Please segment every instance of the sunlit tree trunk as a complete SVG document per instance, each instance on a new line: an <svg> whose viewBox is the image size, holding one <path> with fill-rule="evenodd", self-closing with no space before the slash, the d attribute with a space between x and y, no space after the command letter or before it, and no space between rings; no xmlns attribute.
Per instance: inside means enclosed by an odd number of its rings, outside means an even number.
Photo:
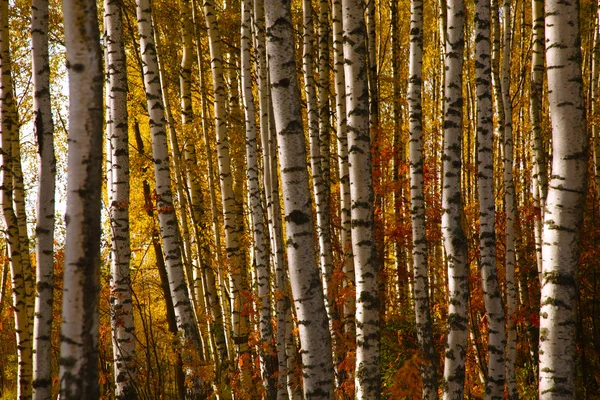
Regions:
<svg viewBox="0 0 600 400"><path fill-rule="evenodd" d="M287 352L288 346L287 339L289 335L287 331L290 312L290 300L288 294L284 247L279 194L279 183L277 167L277 141L272 112L267 63L264 5L263 0L254 0L253 26L254 42L257 61L257 70L259 101L259 116L263 166L263 176L269 235L271 246L271 257L275 273L276 331L276 345L278 366L277 385L277 399L288 399L288 389L290 398L295 399L298 392L291 385L292 381L287 379L293 373L288 368L288 362L295 357Z"/></svg>
<svg viewBox="0 0 600 400"><path fill-rule="evenodd" d="M506 373L505 377L511 398L516 396L516 386L514 365L516 354L516 327L515 323L516 299L517 295L515 281L515 235L514 231L516 202L515 195L515 187L513 179L513 135L512 112L512 100L510 96L510 89L511 23L510 0L505 0L503 7L503 39L504 43L502 65L502 99L504 119L504 183L505 193L504 197L506 220L506 258L505 262L506 290L507 337L506 342Z"/></svg>
<svg viewBox="0 0 600 400"><path fill-rule="evenodd" d="M336 115L336 133L338 152L338 165L340 184L340 206L341 228L340 241L343 252L343 271L345 275L344 287L353 286L355 281L351 237L351 207L348 158L347 124L346 105L346 96L344 62L343 44L342 9L342 0L332 0L333 41L333 51ZM355 332L355 296L348 296L343 306L343 320L345 333L353 340Z"/></svg>
<svg viewBox="0 0 600 400"><path fill-rule="evenodd" d="M66 237L63 304L61 333L60 374L60 399L99 398L98 370L98 306L101 226L100 219L102 177L103 83L102 57L96 5L95 1L81 1L65 0L63 3L69 84L69 117L67 205L65 219L67 223Z"/></svg>
<svg viewBox="0 0 600 400"><path fill-rule="evenodd" d="M447 25L445 47L444 130L443 157L442 210L442 232L448 265L449 302L448 319L448 334L445 352L444 379L444 399L462 399L464 395L465 357L467 348L468 330L468 321L467 312L469 292L468 284L467 251L467 242L461 223L461 218L463 203L461 197L461 154L462 132L462 74L464 39L463 35L464 17L464 9L462 0L448 0L447 5Z"/></svg>
<svg viewBox="0 0 600 400"><path fill-rule="evenodd" d="M231 354L230 340L226 330L227 325L227 309L224 292L219 291L218 273L216 274L211 259L208 263L202 266L202 272L205 282L205 295L213 320L211 329L213 333L220 364L219 382L221 385L219 389L223 398L231 398L231 389L227 384ZM198 74L200 90L202 95L201 109L202 129L207 161L207 175L210 195L211 215L216 251L216 260L218 266L223 264L220 248L221 248L219 224L218 220L213 167L213 158L209 138L207 96L205 63L202 56L199 32L198 26L200 22L195 2L192 0L192 9L196 40L196 53L198 61Z"/></svg>
<svg viewBox="0 0 600 400"><path fill-rule="evenodd" d="M375 399L380 395L379 349L379 317L378 264L374 231L374 197L371 170L371 161L369 113L369 95L366 64L367 58L365 22L363 11L363 2L359 0L343 0L343 27L346 91L348 143L348 154L352 225L351 232L356 282L356 344L355 393L357 399Z"/></svg>
<svg viewBox="0 0 600 400"><path fill-rule="evenodd" d="M247 183L252 223L254 262L256 272L259 315L259 325L261 341L260 345L261 369L267 399L275 399L277 394L276 382L274 378L276 358L274 358L273 337L271 318L270 285L269 275L270 257L265 229L265 218L262 203L259 182L258 149L256 119L252 80L251 56L250 52L252 39L252 0L243 0L242 5L241 46L241 72L243 103L245 112Z"/></svg>
<svg viewBox="0 0 600 400"><path fill-rule="evenodd" d="M34 0L32 4L32 65L33 73L35 122L34 126L38 147L39 182L38 193L36 234L37 238L36 257L36 291L33 338L33 349L35 355L33 359L33 398L41 400L50 399L52 395L51 348L52 311L54 280L54 227L56 158L54 152L54 129L52 117L49 80L48 29L48 0Z"/></svg>
<svg viewBox="0 0 600 400"><path fill-rule="evenodd" d="M476 2L475 21L476 92L477 98L477 147L479 207L480 230L479 234L480 248L480 270L485 304L488 322L488 366L486 386L486 399L502 399L504 393L505 371L504 358L505 336L505 322L501 294L498 283L496 268L495 203L494 190L494 178L492 92L490 53L490 0L480 0Z"/></svg>
<svg viewBox="0 0 600 400"><path fill-rule="evenodd" d="M533 137L532 146L534 160L533 165L533 198L537 211L535 216L534 227L536 255L539 276L541 280L542 258L542 223L548 187L546 162L546 155L544 149L542 135L542 102L544 67L544 43L545 39L544 26L544 0L533 0L532 6L533 34L531 68L530 105L530 119Z"/></svg>
<svg viewBox="0 0 600 400"><path fill-rule="evenodd" d="M18 179L15 169L19 159L15 157L14 150L18 150L19 132L16 100L14 96L10 55L9 37L8 0L1 0L0 5L0 129L2 141L2 157L0 182L2 194L1 203L8 244L11 271L13 300L16 334L18 367L17 386L17 395L19 399L29 399L32 395L32 377L33 373L32 356L32 333L30 329L33 316L29 307L32 301L31 284L28 279L32 272L28 270L24 260L28 255L28 250L22 246L18 216L14 204L16 180ZM17 146L13 145L16 140Z"/></svg>
<svg viewBox="0 0 600 400"><path fill-rule="evenodd" d="M227 130L226 103L226 89L223 68L223 60L220 35L214 5L211 1L204 1L204 14L208 31L213 87L215 99L214 104L215 129L217 138L217 147L220 184L221 191L227 256L230 264L231 284L231 310L233 341L235 345L237 356L240 357L248 351L248 315L242 315L243 302L241 292L247 289L246 268L242 250L240 246L240 233L239 228L242 223L238 211L236 195L234 189L230 153L230 144Z"/></svg>
<svg viewBox="0 0 600 400"><path fill-rule="evenodd" d="M109 206L112 242L111 247L111 320L113 335L113 346L115 389L116 399L133 399L137 397L135 386L136 375L135 358L135 338L129 265L131 256L129 230L129 159L126 60L122 35L122 10L120 1L112 0L105 0L104 5L105 34L104 39L107 50L107 76L108 84L107 93L108 113L110 117L107 121L107 139L110 152L106 157L110 159L107 172L110 176L109 183Z"/></svg>
<svg viewBox="0 0 600 400"><path fill-rule="evenodd" d="M419 0L411 0L411 6L410 51L408 93L407 97L409 112L410 145L411 211L413 248L412 252L414 267L414 297L417 334L423 357L427 361L421 365L421 374L423 383L422 392L422 398L432 400L437 399L437 381L430 306L429 299L428 261L428 251L426 233L426 224L424 196L422 120L422 64L423 42L423 2Z"/></svg>
<svg viewBox="0 0 600 400"><path fill-rule="evenodd" d="M579 252L578 239L583 213L587 182L588 140L582 86L578 3L547 0L546 5L546 57L549 103L552 128L553 159L544 219L542 255L543 259L541 305L540 309L539 390L540 399L571 399L575 397L576 338L577 266Z"/></svg>
<svg viewBox="0 0 600 400"><path fill-rule="evenodd" d="M151 20L151 9L148 0L137 0L137 16L142 54L144 83L150 120L156 189L157 207L161 236L164 248L170 287L177 319L178 329L181 335L181 346L187 350L183 354L186 373L186 383L187 395L192 398L203 395L205 389L204 381L199 375L197 370L198 364L192 364L192 357L201 353L200 337L198 327L196 323L184 274L171 186L170 177L169 159L166 134L162 90L159 75L153 31Z"/></svg>
<svg viewBox="0 0 600 400"><path fill-rule="evenodd" d="M279 158L282 176L289 269L302 349L302 368L305 397L316 399L333 399L334 382L331 341L323 295L323 288L320 280L314 243L313 221L306 163L306 155L298 84L295 71L294 46L290 5L288 1L283 2L268 0L265 4L266 17L267 49L270 58L269 68L273 107L278 139Z"/></svg>

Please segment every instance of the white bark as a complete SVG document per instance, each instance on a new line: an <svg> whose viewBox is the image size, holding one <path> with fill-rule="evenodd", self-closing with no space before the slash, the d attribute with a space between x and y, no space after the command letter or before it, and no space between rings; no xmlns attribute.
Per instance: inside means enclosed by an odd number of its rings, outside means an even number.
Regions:
<svg viewBox="0 0 600 400"><path fill-rule="evenodd" d="M186 358L185 353L200 354L201 348L199 331L196 323L184 274L179 240L170 179L169 157L166 137L163 98L158 68L151 16L151 9L148 0L137 0L137 16L140 39L140 47L142 51L144 85L146 93L152 139L152 149L156 186L157 208L162 242L165 249L165 258L171 294L174 305L178 329L181 334L182 349L187 348L182 357ZM188 397L201 396L204 392L205 388L203 380L194 369L195 365L191 365L188 360L183 360L186 367L186 388Z"/></svg>
<svg viewBox="0 0 600 400"><path fill-rule="evenodd" d="M442 198L442 232L448 263L449 306L448 315L448 334L445 352L444 379L444 400L462 399L464 395L465 358L468 342L468 321L467 312L469 292L468 286L467 247L466 237L461 224L462 205L461 192L461 154L462 132L462 72L464 40L463 36L464 18L463 0L449 0L447 4L447 25L445 46L444 115L443 169Z"/></svg>
<svg viewBox="0 0 600 400"><path fill-rule="evenodd" d="M247 183L252 221L254 264L256 274L259 314L259 325L261 340L259 347L263 380L267 399L275 399L277 394L276 382L273 375L275 371L275 363L273 343L273 333L271 321L270 282L269 278L270 256L268 249L265 228L265 219L259 182L258 148L256 118L256 113L253 94L251 58L250 52L252 39L251 27L252 7L252 0L243 0L242 5L241 46L241 77L243 101L245 113L246 145Z"/></svg>
<svg viewBox="0 0 600 400"><path fill-rule="evenodd" d="M371 151L369 109L369 90L366 65L367 60L365 23L363 11L363 2L359 0L343 0L343 29L346 88L349 175L351 204L351 232L356 284L356 344L355 395L357 399L374 399L380 396L381 387L379 367L379 316L378 267L374 230L374 197L371 170Z"/></svg>
<svg viewBox="0 0 600 400"><path fill-rule="evenodd" d="M546 59L548 82L549 103L552 127L552 144L553 148L552 175L549 186L544 219L542 255L543 259L541 305L540 309L539 390L540 399L571 399L575 397L576 321L577 283L578 237L583 214L587 184L588 139L582 89L581 60L579 29L578 3L549 0L546 4Z"/></svg>
<svg viewBox="0 0 600 400"><path fill-rule="evenodd" d="M239 357L248 351L248 317L242 315L243 302L241 292L247 290L246 267L240 242L240 232L239 228L242 224L238 211L236 194L234 188L230 154L230 144L227 129L226 102L226 89L223 68L223 60L219 28L218 28L214 4L210 1L204 1L203 5L206 24L208 31L214 97L214 108L215 128L217 139L217 145L218 163L225 233L225 246L230 265L231 308L232 340L235 345L237 356Z"/></svg>
<svg viewBox="0 0 600 400"><path fill-rule="evenodd" d="M48 0L34 0L32 4L32 63L34 91L35 132L38 146L39 185L38 189L36 234L37 238L36 257L36 294L33 342L34 357L33 362L33 398L41 400L50 399L52 394L51 355L51 343L52 313L54 278L54 226L56 158L54 152L53 125L49 81L48 36Z"/></svg>
<svg viewBox="0 0 600 400"><path fill-rule="evenodd" d="M414 268L414 300L418 339L425 362L421 365L422 387L422 398L432 400L437 399L437 389L436 360L434 352L431 315L429 299L428 256L424 194L422 119L422 64L423 42L423 0L411 0L410 53L408 92L407 98L409 111L409 121L410 139L409 148L410 154L411 206L412 234L413 248L412 253Z"/></svg>
<svg viewBox="0 0 600 400"><path fill-rule="evenodd" d="M341 228L340 241L343 251L343 271L345 275L344 286L354 287L355 281L351 239L351 216L350 210L351 206L349 178L347 129L346 97L343 45L342 10L342 0L332 0L333 41L333 52L336 110L336 133L338 153L338 165L340 184L340 206ZM343 320L345 333L353 340L355 332L355 296L350 295L344 303L343 308Z"/></svg>
<svg viewBox="0 0 600 400"><path fill-rule="evenodd" d="M505 343L505 322L501 294L498 283L496 267L495 203L494 190L493 124L491 68L490 58L490 0L480 0L476 2L475 19L475 38L477 115L477 147L480 233L479 231L480 251L480 259L479 263L485 306L487 312L488 328L488 366L486 386L486 399L502 399L504 393L505 373L504 353Z"/></svg>
<svg viewBox="0 0 600 400"><path fill-rule="evenodd" d="M267 48L274 114L277 131L285 213L289 270L299 327L305 397L316 399L332 399L334 383L331 343L323 295L323 290L317 266L314 242L313 222L306 164L306 150L303 131L298 84L295 72L294 45L292 32L290 3L270 0L265 2L267 34Z"/></svg>
<svg viewBox="0 0 600 400"><path fill-rule="evenodd" d="M111 233L111 272L110 276L111 294L111 324L113 332L113 346L115 389L115 398L120 399L132 399L136 397L135 381L136 377L135 358L135 337L129 264L131 256L129 231L129 159L126 61L122 33L122 6L120 1L104 0L104 12L106 57L108 87L107 88L108 117L107 124L107 156L110 160L107 173L110 177L108 181Z"/></svg>
<svg viewBox="0 0 600 400"><path fill-rule="evenodd" d="M63 3L69 84L69 128L67 202L66 221L66 236L60 367L61 399L97 398L99 394L98 371L98 305L101 225L100 218L102 175L103 76L96 2L65 0Z"/></svg>
<svg viewBox="0 0 600 400"><path fill-rule="evenodd" d="M14 204L16 180L19 179L15 170L20 161L13 151L18 150L19 132L16 100L14 96L11 67L9 37L8 0L1 0L0 5L0 127L2 146L1 188L2 194L1 203L3 216L6 228L12 280L13 307L15 319L18 364L17 389L17 395L19 399L30 399L32 392L32 333L30 329L33 316L29 306L32 300L31 295L31 283L28 278L31 274L25 261L29 253L22 245L19 220Z"/></svg>
<svg viewBox="0 0 600 400"><path fill-rule="evenodd" d="M516 299L517 295L515 281L515 265L516 261L515 246L515 235L514 231L516 202L515 195L515 188L513 180L513 144L512 121L512 104L510 94L510 67L511 45L511 25L510 0L505 0L503 8L503 20L504 42L502 66L502 86L501 84L504 121L504 173L506 228L506 258L505 262L506 288L507 337L506 342L506 367L505 376L511 398L517 397L514 364L516 353L516 330L514 314L516 310Z"/></svg>

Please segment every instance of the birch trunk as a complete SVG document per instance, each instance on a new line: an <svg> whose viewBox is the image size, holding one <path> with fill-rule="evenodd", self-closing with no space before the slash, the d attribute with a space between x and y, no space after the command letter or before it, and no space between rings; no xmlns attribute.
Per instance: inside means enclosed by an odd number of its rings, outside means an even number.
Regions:
<svg viewBox="0 0 600 400"><path fill-rule="evenodd" d="M422 64L423 42L423 0L411 0L410 45L410 56L408 90L407 101L408 101L410 140L409 144L410 158L411 202L411 211L413 248L412 253L414 268L414 300L418 339L425 362L421 365L422 387L422 399L437 400L437 386L436 361L434 350L431 315L429 300L428 262L428 251L426 233L426 222L424 196L422 118Z"/></svg>
<svg viewBox="0 0 600 400"><path fill-rule="evenodd" d="M65 219L67 223L66 234L64 284L60 358L60 398L67 399L99 398L98 369L98 306L101 226L100 219L102 176L103 75L96 1L63 1L69 85L69 115L67 208Z"/></svg>
<svg viewBox="0 0 600 400"><path fill-rule="evenodd" d="M135 332L133 317L131 285L129 266L131 256L129 232L129 159L126 60L122 35L122 10L120 1L105 0L104 7L105 17L105 45L107 49L108 111L110 118L107 122L107 136L110 160L108 173L110 176L108 189L109 193L110 219L112 240L111 245L111 298L111 324L113 332L113 346L115 389L116 399L135 399L137 395L135 387L136 376L135 357Z"/></svg>
<svg viewBox="0 0 600 400"><path fill-rule="evenodd" d="M351 237L351 206L349 176L347 126L346 103L345 73L344 68L342 12L342 0L332 0L332 7L334 76L336 107L336 133L338 153L338 167L340 183L340 206L341 228L340 240L343 251L343 271L345 276L344 287L354 287L355 281ZM355 296L349 295L343 305L343 317L344 329L350 340L354 340L355 330Z"/></svg>
<svg viewBox="0 0 600 400"><path fill-rule="evenodd" d="M334 381L331 343L321 281L316 261L310 196L299 92L295 71L294 46L290 5L289 1L282 2L269 0L265 2L266 17L267 51L270 57L269 67L273 107L278 139L279 158L282 175L289 269L293 295L299 327L302 361L302 369L305 397L316 399L332 399L334 394Z"/></svg>
<svg viewBox="0 0 600 400"><path fill-rule="evenodd" d="M166 255L167 272L177 320L178 329L181 335L182 349L187 349L183 354L186 376L187 397L192 398L205 395L205 384L195 368L199 366L191 364L191 356L201 354L201 347L199 331L194 316L184 275L182 260L172 193L170 179L169 157L166 137L163 98L159 75L151 16L151 9L148 0L137 0L137 17L142 53L144 85L146 94L152 139L152 151L156 184L157 207L161 236Z"/></svg>
<svg viewBox="0 0 600 400"><path fill-rule="evenodd" d="M231 312L233 335L232 341L235 345L237 356L240 357L248 351L248 316L242 316L242 299L241 292L247 290L246 267L240 243L240 232L239 228L243 223L240 219L237 205L238 201L234 188L229 147L229 139L227 129L226 102L226 89L223 68L223 60L220 36L214 5L211 1L204 1L203 5L206 24L208 30L214 97L215 95L214 108L215 127L217 139L217 150L224 223L227 256L229 260L231 280Z"/></svg>
<svg viewBox="0 0 600 400"><path fill-rule="evenodd" d="M48 0L33 0L32 5L32 62L34 93L35 131L38 147L39 184L38 189L36 234L37 238L36 257L36 290L33 338L33 350L35 355L33 359L33 398L37 400L51 399L52 393L51 352L52 309L54 282L54 227L56 159L54 152L54 129L52 116L49 81L48 29Z"/></svg>
<svg viewBox="0 0 600 400"><path fill-rule="evenodd" d="M575 397L576 351L575 347L576 325L578 238L583 215L587 178L588 142L582 87L580 38L578 18L579 8L577 2L569 3L550 0L546 2L546 55L549 101L552 129L553 160L544 220L542 253L543 257L541 305L540 311L539 388L540 399L570 399Z"/></svg>
<svg viewBox="0 0 600 400"><path fill-rule="evenodd" d="M541 282L542 258L542 223L548 187L546 162L546 156L543 145L542 132L542 101L544 70L544 43L545 39L544 26L544 0L533 0L532 6L533 34L531 68L530 105L530 119L532 130L532 148L534 157L532 178L533 182L533 194L534 206L540 211L536 212L534 224L535 244L538 273Z"/></svg>
<svg viewBox="0 0 600 400"><path fill-rule="evenodd" d="M464 395L465 358L468 342L468 306L469 290L468 285L467 242L461 223L461 219L463 203L461 197L461 154L462 132L462 74L464 39L463 35L464 19L463 0L448 0L447 5L447 25L445 46L444 111L443 175L442 200L442 233L448 264L449 305L448 316L448 335L445 353L444 378L444 400L462 399Z"/></svg>
<svg viewBox="0 0 600 400"><path fill-rule="evenodd" d="M263 163L263 176L267 214L267 218L271 248L271 256L275 273L276 325L276 344L278 369L277 382L277 400L288 399L288 389L290 389L290 398L294 398L295 391L291 387L291 376L293 372L288 369L287 338L288 336L286 318L290 313L290 301L286 284L287 278L283 240L279 192L279 184L277 166L277 143L272 112L267 63L264 0L254 0L253 29L255 50L257 61L257 70L259 101L259 116ZM289 360L293 359L293 354L289 354Z"/></svg>
<svg viewBox="0 0 600 400"><path fill-rule="evenodd" d="M33 373L32 356L32 334L30 327L33 316L29 307L31 303L31 282L27 282L29 273L24 259L29 256L22 245L18 215L14 207L15 187L17 177L15 173L16 165L20 161L14 155L14 142L19 142L19 132L16 100L14 96L10 55L10 42L8 13L9 7L8 1L3 0L0 4L0 128L2 147L2 156L1 181L2 197L1 202L7 237L11 270L11 283L13 295L13 306L15 321L18 365L17 388L17 395L19 399L30 399L32 395L32 377Z"/></svg>
<svg viewBox="0 0 600 400"><path fill-rule="evenodd" d="M505 343L505 324L501 293L499 288L496 269L495 203L494 190L494 173L492 93L490 51L490 0L480 0L476 3L475 20L476 47L475 51L476 57L477 135L478 182L480 229L479 235L480 249L480 269L485 306L487 311L488 329L488 369L486 377L486 399L502 399L504 393L505 373L504 357Z"/></svg>
<svg viewBox="0 0 600 400"><path fill-rule="evenodd" d="M252 0L243 0L242 5L241 44L241 73L243 102L245 113L246 145L247 179L248 194L252 219L254 263L257 280L257 290L259 301L259 326L261 339L260 348L261 365L264 387L265 385L267 399L275 399L277 395L277 389L274 377L276 360L274 357L273 338L271 319L270 287L269 272L270 261L264 222L265 218L263 210L259 182L259 170L257 153L258 149L256 119L252 80L251 56L250 52L252 37L251 31Z"/></svg>
<svg viewBox="0 0 600 400"><path fill-rule="evenodd" d="M512 105L510 91L511 23L510 0L505 0L503 8L503 38L504 44L502 66L502 83L501 87L504 119L504 174L506 226L506 251L505 270L506 276L507 328L506 351L506 365L505 378L507 382L510 398L517 396L514 363L516 355L516 330L514 314L516 310L516 299L517 295L515 281L515 235L514 230L516 201L515 196L515 189L513 179L513 144L512 121Z"/></svg>
<svg viewBox="0 0 600 400"><path fill-rule="evenodd" d="M357 399L374 399L380 396L381 387L379 367L379 321L378 262L374 231L374 197L371 170L371 149L369 117L369 89L366 65L367 57L365 24L362 0L343 0L343 28L346 89L349 176L351 201L351 232L356 282L356 343L355 394Z"/></svg>

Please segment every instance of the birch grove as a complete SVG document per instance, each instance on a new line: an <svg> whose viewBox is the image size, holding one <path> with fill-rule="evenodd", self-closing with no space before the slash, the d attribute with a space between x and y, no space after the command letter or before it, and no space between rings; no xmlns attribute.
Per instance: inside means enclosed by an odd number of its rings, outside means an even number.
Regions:
<svg viewBox="0 0 600 400"><path fill-rule="evenodd" d="M0 267L0 398L233 399L335 399L594 398L600 391L600 331L599 196L600 7L594 2L482 0L398 1L331 0L93 1L1 0L0 5Z"/></svg>

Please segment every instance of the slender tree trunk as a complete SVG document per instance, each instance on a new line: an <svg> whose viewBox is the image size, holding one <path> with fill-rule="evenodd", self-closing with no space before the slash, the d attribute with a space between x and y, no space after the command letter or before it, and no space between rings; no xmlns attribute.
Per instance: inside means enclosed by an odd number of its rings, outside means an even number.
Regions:
<svg viewBox="0 0 600 400"><path fill-rule="evenodd" d="M445 54L444 125L442 203L442 232L448 263L449 304L448 317L448 335L445 353L444 380L444 400L462 399L464 395L465 359L468 342L468 318L467 313L469 293L468 283L467 242L461 223L461 215L463 215L463 202L461 198L461 178L462 108L463 104L462 89L462 74L464 39L463 37L464 9L462 0L449 0L447 4L447 24Z"/></svg>
<svg viewBox="0 0 600 400"><path fill-rule="evenodd" d="M504 174L506 226L506 251L505 270L506 276L507 328L506 351L506 366L505 377L511 398L517 397L514 365L516 354L516 327L515 322L516 300L517 295L515 281L515 241L514 230L516 201L515 196L515 189L513 179L513 144L512 103L510 95L510 85L511 25L510 0L505 0L503 8L503 19L504 41L502 69L502 86L501 84L504 121Z"/></svg>
<svg viewBox="0 0 600 400"><path fill-rule="evenodd" d="M423 0L411 0L410 55L408 90L407 98L409 110L411 201L411 211L413 248L412 253L414 268L414 298L418 340L421 347L421 351L426 362L421 365L421 374L423 383L422 392L422 398L432 400L437 399L437 389L436 360L434 350L431 315L429 300L428 261L428 246L427 248L423 167L422 110L422 64L423 42Z"/></svg>
<svg viewBox="0 0 600 400"><path fill-rule="evenodd" d="M157 207L161 236L166 255L167 272L181 339L182 349L187 349L183 354L186 376L187 397L193 398L205 395L206 388L203 380L198 374L197 365L191 363L192 357L201 354L200 335L191 304L189 294L184 275L180 245L170 180L169 158L166 137L163 98L158 68L151 16L151 9L148 0L137 0L137 15L140 38L140 45L144 67L143 74L149 113L156 186Z"/></svg>
<svg viewBox="0 0 600 400"><path fill-rule="evenodd" d="M48 30L48 0L34 0L32 4L32 61L34 92L35 131L38 147L39 182L38 193L36 234L37 238L36 257L36 295L33 340L33 350L35 355L33 359L33 398L37 400L51 399L52 393L51 350L52 311L54 282L54 227L56 158L54 152L54 129L52 117L49 81Z"/></svg>
<svg viewBox="0 0 600 400"><path fill-rule="evenodd" d="M63 305L61 333L61 354L60 365L61 399L99 398L98 374L98 306L101 226L100 221L102 174L103 74L101 65L102 57L96 5L95 1L79 1L65 0L63 4L69 81L69 126L67 208L65 219L67 223L66 235Z"/></svg>
<svg viewBox="0 0 600 400"><path fill-rule="evenodd" d="M331 342L323 294L323 289L317 268L308 177L298 84L295 71L294 46L290 2L269 0L265 2L267 34L267 52L270 57L269 68L274 114L278 137L279 160L282 174L289 268L293 294L299 326L300 340L302 351L302 369L305 397L315 399L333 399L334 381Z"/></svg>
<svg viewBox="0 0 600 400"><path fill-rule="evenodd" d="M15 169L16 163L21 161L14 157L14 142L19 142L19 135L17 107L13 89L9 41L8 0L3 0L0 4L0 126L2 153L1 185L2 195L1 203L7 237L11 270L13 299L17 345L18 370L17 385L17 394L19 399L30 399L32 395L32 333L29 328L32 316L28 307L31 301L31 282L27 282L29 273L24 260L28 255L28 251L22 247L18 217L14 203L16 179Z"/></svg>
<svg viewBox="0 0 600 400"><path fill-rule="evenodd" d="M479 234L480 250L480 270L485 304L488 322L488 369L486 377L486 399L502 399L504 394L505 372L504 353L505 343L505 324L501 293L499 288L496 267L495 205L494 188L493 122L492 103L492 91L490 53L490 0L479 0L476 4L475 20L476 48L475 52L476 56L477 138L478 178L480 230Z"/></svg>
<svg viewBox="0 0 600 400"><path fill-rule="evenodd" d="M107 172L110 176L109 199L112 242L111 257L111 320L112 324L115 386L115 395L117 399L135 399L137 395L135 387L136 374L135 361L135 338L129 265L131 256L129 232L129 159L126 60L122 35L122 16L121 1L105 0L104 8L105 14L105 45L107 49L108 91L107 95L110 118L107 122L107 138L110 150L110 161Z"/></svg>
<svg viewBox="0 0 600 400"><path fill-rule="evenodd" d="M296 398L297 391L292 388L291 375L292 371L288 369L288 360L294 359L293 354L288 355L287 350L289 346L287 339L289 335L287 323L290 313L290 301L286 283L288 278L286 270L279 193L279 184L277 166L277 143L272 112L267 63L264 5L263 0L254 0L253 31L255 39L254 43L257 60L257 69L260 117L260 132L263 160L263 176L269 234L271 242L271 255L275 272L276 330L276 343L278 368L277 383L277 400L288 399L288 388L290 392L289 398Z"/></svg>
<svg viewBox="0 0 600 400"><path fill-rule="evenodd" d="M544 26L544 0L533 0L532 5L533 35L531 67L530 108L530 119L532 130L532 147L534 159L532 181L533 179L533 196L534 204L537 210L534 223L535 244L538 273L541 282L542 258L542 223L548 188L547 178L546 157L543 144L542 131L542 102L544 67L544 43L545 39Z"/></svg>
<svg viewBox="0 0 600 400"><path fill-rule="evenodd" d="M356 358L355 381L357 399L372 399L380 397L379 346L379 319L378 262L374 231L374 197L371 170L371 160L369 118L369 95L366 64L367 58L365 22L363 11L363 2L359 0L343 0L343 17L344 47L348 141L348 154L352 225L351 231L356 281Z"/></svg>
<svg viewBox="0 0 600 400"><path fill-rule="evenodd" d="M333 51L336 111L336 132L338 152L338 162L340 185L341 243L343 252L343 270L345 277L344 284L345 288L354 287L355 280L351 238L351 207L349 175L346 103L345 75L344 66L342 14L342 0L332 0L333 37ZM349 295L343 305L343 318L344 328L349 340L354 340L355 330L355 296Z"/></svg>
<svg viewBox="0 0 600 400"><path fill-rule="evenodd" d="M552 175L549 186L545 212L542 247L543 262L540 319L540 364L539 389L540 399L571 399L575 397L576 346L576 321L578 240L580 226L582 221L587 182L588 140L582 86L579 23L579 8L577 2L568 3L550 0L546 4L546 57L550 113L552 125L552 144L553 148Z"/></svg>
<svg viewBox="0 0 600 400"><path fill-rule="evenodd" d="M226 107L226 89L223 68L223 60L220 35L214 5L210 0L203 3L206 23L208 30L214 97L214 112L220 183L223 211L227 255L230 264L232 305L231 310L233 339L236 349L237 356L240 357L248 351L249 320L247 316L242 314L243 301L241 295L243 291L247 290L246 267L241 246L239 228L243 222L241 221L237 205L239 201L234 190L227 126Z"/></svg>
<svg viewBox="0 0 600 400"><path fill-rule="evenodd" d="M246 142L247 183L252 221L254 263L257 280L259 303L259 326L261 339L260 348L261 365L263 381L266 391L266 398L274 400L277 396L277 389L274 377L276 360L274 356L273 335L271 320L270 286L269 275L270 260L265 229L265 218L263 209L259 184L259 170L257 153L258 149L256 119L252 80L252 72L250 54L252 37L251 32L252 0L243 0L242 5L241 46L241 58L242 68L241 72L243 99L245 114Z"/></svg>

